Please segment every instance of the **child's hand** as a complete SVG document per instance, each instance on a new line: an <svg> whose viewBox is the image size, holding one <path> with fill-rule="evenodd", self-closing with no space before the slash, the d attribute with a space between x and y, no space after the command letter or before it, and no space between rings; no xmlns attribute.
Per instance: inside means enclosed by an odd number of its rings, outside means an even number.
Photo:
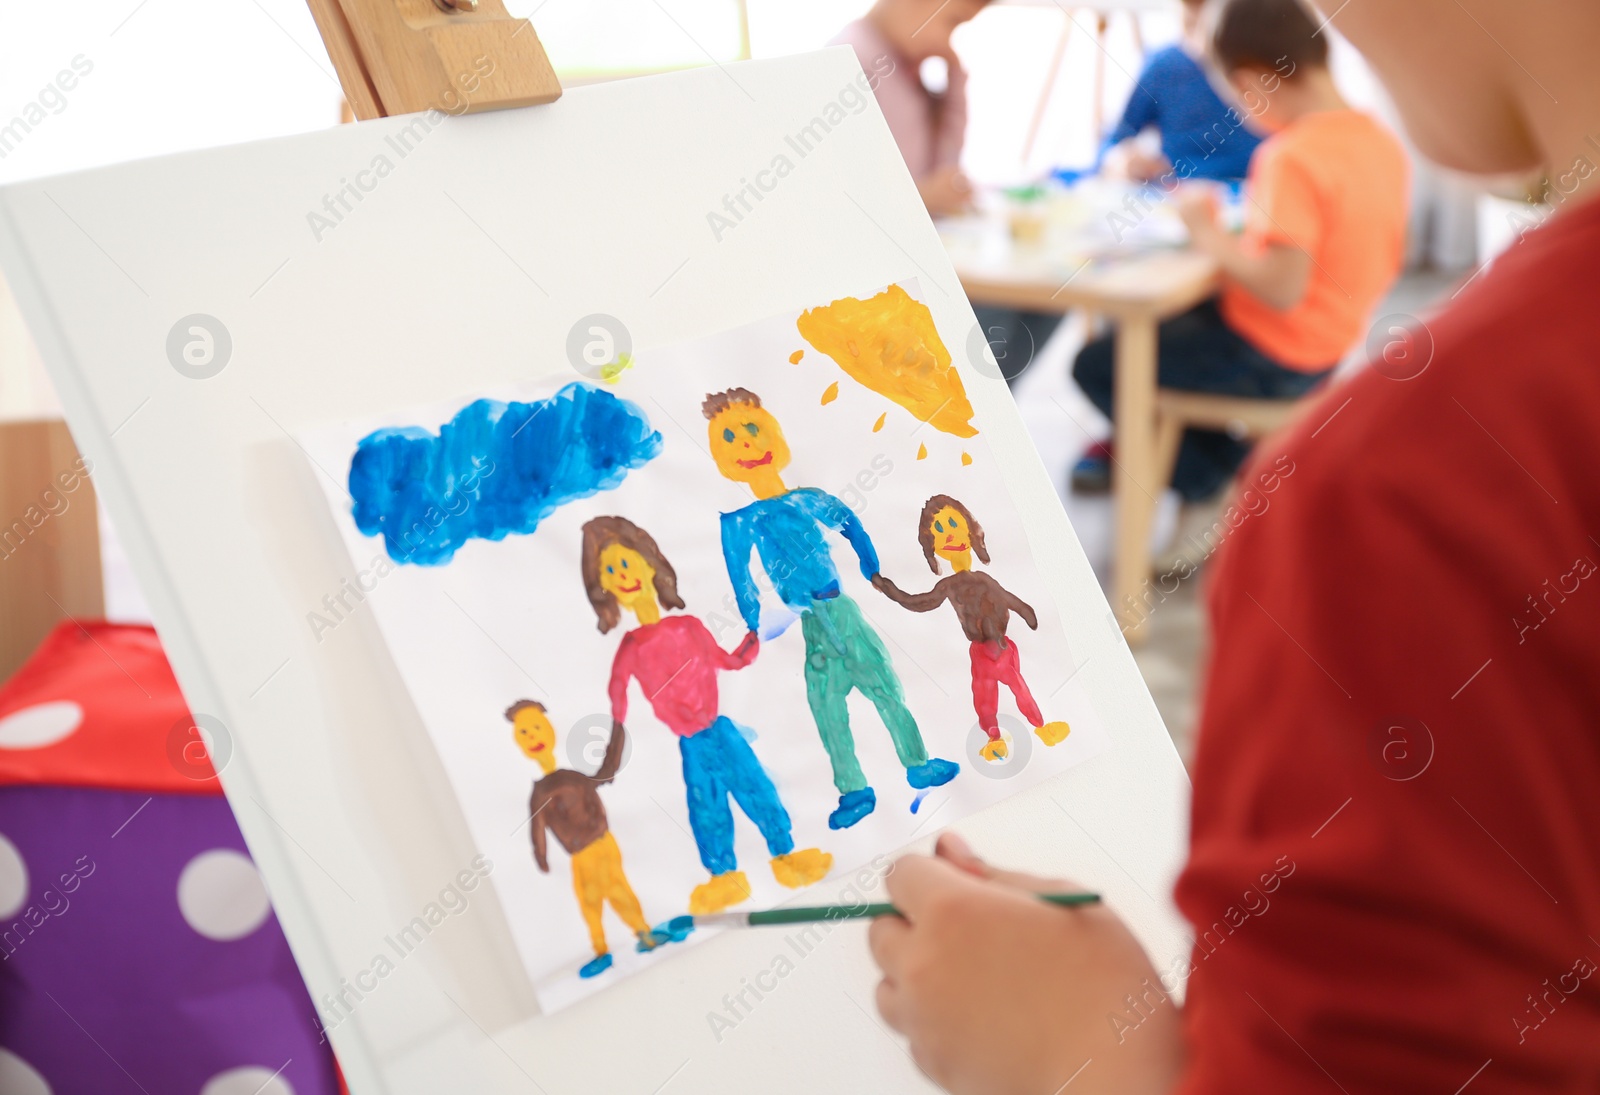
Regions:
<svg viewBox="0 0 1600 1095"><path fill-rule="evenodd" d="M944 216L966 211L971 205L974 191L971 182L957 166L949 165L938 169L918 182L918 189L931 216Z"/></svg>
<svg viewBox="0 0 1600 1095"><path fill-rule="evenodd" d="M1217 230L1220 211L1220 203L1214 190L1208 186L1189 186L1180 188L1175 199L1177 212L1197 245L1210 234Z"/></svg>
<svg viewBox="0 0 1600 1095"><path fill-rule="evenodd" d="M874 920L868 937L872 953L885 975L877 991L878 1008L889 1025L907 1035L913 1059L928 1075L953 1093L1048 1095L1072 1080L1074 1092L1114 1092L1129 1095L1170 1091L1182 1066L1177 1004L1167 999L1120 1043L1106 1016L1131 1013L1124 1000L1129 994L1155 1001L1163 994L1156 972L1134 938L1115 915L1105 908L1063 909L1042 903L1032 894L1071 888L1065 883L991 870L950 833L940 839L938 858L907 856L897 861L888 876L888 895L905 916Z"/></svg>

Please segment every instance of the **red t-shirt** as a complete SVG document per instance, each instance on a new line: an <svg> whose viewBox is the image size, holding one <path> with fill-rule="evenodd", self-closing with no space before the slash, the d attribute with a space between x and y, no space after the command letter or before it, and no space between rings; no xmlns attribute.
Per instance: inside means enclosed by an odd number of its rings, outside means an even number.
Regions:
<svg viewBox="0 0 1600 1095"><path fill-rule="evenodd" d="M657 717L679 736L691 736L710 726L718 717L717 671L741 669L755 659L759 644L753 632L731 653L725 651L695 616L663 616L657 623L639 626L624 636L614 659L608 691L615 721L626 722L629 680L637 678Z"/></svg>
<svg viewBox="0 0 1600 1095"><path fill-rule="evenodd" d="M1397 354L1335 389L1257 460L1293 462L1269 502L1222 546L1210 596L1215 643L1194 770L1192 849L1176 898L1198 934L1185 1019L1192 1061L1181 1092L1467 1093L1600 1092L1600 702L1600 202L1590 202L1529 235L1464 290L1430 326L1436 351L1418 376L1425 353Z"/></svg>

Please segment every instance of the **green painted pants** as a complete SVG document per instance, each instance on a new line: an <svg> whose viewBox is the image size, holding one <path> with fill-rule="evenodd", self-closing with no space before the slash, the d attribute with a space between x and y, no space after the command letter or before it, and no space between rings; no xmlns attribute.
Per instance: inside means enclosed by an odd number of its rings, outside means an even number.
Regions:
<svg viewBox="0 0 1600 1095"><path fill-rule="evenodd" d="M857 689L874 704L889 732L901 763L908 768L927 763L928 755L915 720L905 705L902 688L882 640L872 629L853 600L842 594L826 600L814 600L800 618L806 647L805 677L808 703L833 769L835 786L841 794L866 788L869 784L856 758L846 699L851 689Z"/></svg>

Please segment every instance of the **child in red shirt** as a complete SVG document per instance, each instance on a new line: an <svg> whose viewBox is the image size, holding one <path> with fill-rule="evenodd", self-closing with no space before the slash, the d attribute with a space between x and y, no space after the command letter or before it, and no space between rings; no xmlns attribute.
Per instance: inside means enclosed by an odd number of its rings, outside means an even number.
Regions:
<svg viewBox="0 0 1600 1095"><path fill-rule="evenodd" d="M1111 910L1059 910L1027 892L1061 884L993 871L947 834L937 858L905 857L888 876L889 895L905 917L875 920L869 939L884 976L877 1003L924 1069L953 1092L1159 1093L1314 1092L1571 1093L1600 1091L1600 543L1600 315L1593 304L1600 291L1600 71L1592 64L1600 11L1590 0L1551 0L1537 7L1427 0L1383 4L1318 1L1386 82L1422 151L1453 169L1492 175L1546 169L1557 213L1469 282L1451 303L1269 445L1261 460L1287 455L1297 470L1268 515L1239 529L1221 550L1210 596L1214 643L1197 748L1190 857L1175 895L1198 938L1188 962L1158 972ZM973 1037L973 1015L1005 1037Z"/></svg>

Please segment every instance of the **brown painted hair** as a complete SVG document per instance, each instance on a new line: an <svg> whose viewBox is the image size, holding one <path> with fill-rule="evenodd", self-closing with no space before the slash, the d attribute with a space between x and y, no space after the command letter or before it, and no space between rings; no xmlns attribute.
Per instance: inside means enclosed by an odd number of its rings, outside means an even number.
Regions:
<svg viewBox="0 0 1600 1095"><path fill-rule="evenodd" d="M1318 27L1301 0L1226 0L1216 17L1212 37L1212 54L1224 73L1247 67L1279 72L1280 77L1290 79L1306 66L1326 67L1328 62L1328 37L1318 33Z"/></svg>
<svg viewBox="0 0 1600 1095"><path fill-rule="evenodd" d="M963 504L952 497L944 494L936 494L925 503L919 520L918 537L925 557L932 571L938 575L939 570L933 535L930 526L935 514L941 509L947 506L955 510L967 523L969 545L971 549L984 564L991 562L986 548L983 530Z"/></svg>
<svg viewBox="0 0 1600 1095"><path fill-rule="evenodd" d="M581 568L587 596L598 617L598 630L605 634L620 621L620 607L615 598L600 584L600 555L607 546L617 544L639 553L656 572L654 584L657 597L664 608L684 609L685 605L678 593L675 571L650 535L629 520L616 516L602 516L589 520L582 528Z"/></svg>
<svg viewBox="0 0 1600 1095"><path fill-rule="evenodd" d="M702 414L709 421L728 408L737 405L746 405L760 410L762 404L759 396L742 387L737 387L713 394L708 394L702 403Z"/></svg>
<svg viewBox="0 0 1600 1095"><path fill-rule="evenodd" d="M505 710L504 717L509 721L515 721L516 716L524 709L535 709L548 715L547 709L543 703L533 700L523 699L517 701Z"/></svg>

